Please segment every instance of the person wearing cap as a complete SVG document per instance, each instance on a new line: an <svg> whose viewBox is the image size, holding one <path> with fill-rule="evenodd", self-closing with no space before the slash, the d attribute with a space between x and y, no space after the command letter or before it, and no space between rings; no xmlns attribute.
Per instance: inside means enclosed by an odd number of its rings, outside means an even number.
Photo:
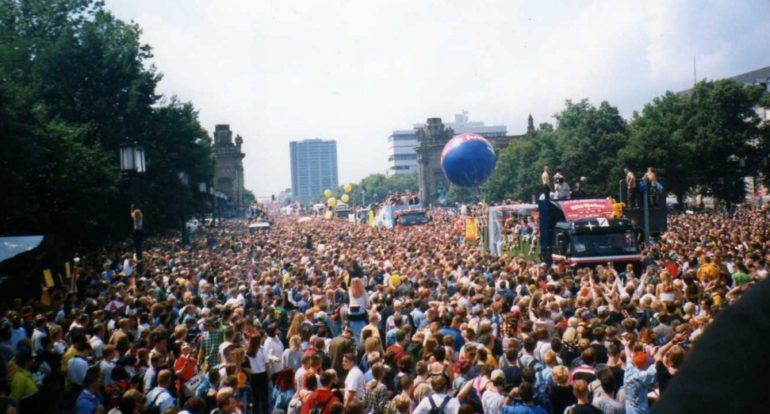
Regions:
<svg viewBox="0 0 770 414"><path fill-rule="evenodd" d="M481 400L484 414L501 414L505 401L505 396L503 395L506 384L505 375L503 371L499 369L494 369L490 375L491 383L487 385L486 389L482 395Z"/></svg>

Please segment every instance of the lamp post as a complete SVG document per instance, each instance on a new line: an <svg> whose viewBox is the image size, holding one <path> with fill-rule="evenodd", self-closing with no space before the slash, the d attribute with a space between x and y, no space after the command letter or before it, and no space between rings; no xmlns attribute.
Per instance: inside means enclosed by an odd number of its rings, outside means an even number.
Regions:
<svg viewBox="0 0 770 414"><path fill-rule="evenodd" d="M133 141L126 139L120 146L120 167L123 174L131 177L132 183L132 202L130 210L130 215L132 219L132 237L134 248L134 254L137 260L141 261L142 257L143 227L143 216L139 206L140 202L139 185L139 175L145 173L145 149Z"/></svg>
<svg viewBox="0 0 770 414"><path fill-rule="evenodd" d="M211 210L212 222L212 226L214 226L216 222L216 200L215 195L216 191L213 185L209 185L209 189L208 187L211 203Z"/></svg>
<svg viewBox="0 0 770 414"><path fill-rule="evenodd" d="M219 191L217 191L217 195L219 210L219 217L220 223L221 223L224 217L224 213L225 205L224 200L225 196L223 192Z"/></svg>
<svg viewBox="0 0 770 414"><path fill-rule="evenodd" d="M186 226L185 212L184 205L184 191L189 184L189 175L183 171L178 173L179 180L182 185L182 191L180 191L180 201L179 205L180 209L181 229L181 234L182 244L187 243Z"/></svg>
<svg viewBox="0 0 770 414"><path fill-rule="evenodd" d="M132 140L126 139L120 146L120 166L121 170L124 174L132 176L133 180L132 203L138 207L140 202L140 196L138 186L138 175L145 173L145 153L144 148Z"/></svg>
<svg viewBox="0 0 770 414"><path fill-rule="evenodd" d="M200 224L201 226L205 225L205 195L207 192L207 186L205 182L200 182L198 186L199 193L201 194L202 204L200 214Z"/></svg>

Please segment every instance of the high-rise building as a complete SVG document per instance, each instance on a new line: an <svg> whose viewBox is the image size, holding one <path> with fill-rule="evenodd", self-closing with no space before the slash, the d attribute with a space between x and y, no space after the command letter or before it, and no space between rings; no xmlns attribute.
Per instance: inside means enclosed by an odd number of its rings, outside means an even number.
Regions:
<svg viewBox="0 0 770 414"><path fill-rule="evenodd" d="M412 173L418 170L417 154L415 149L418 145L417 132L427 125L425 124L415 124L411 130L395 130L388 138L388 174ZM486 126L484 122L474 121L469 121L468 112L464 111L455 115L455 122L449 122L441 125L452 130L454 134L471 133L476 133L488 139L498 148L506 146L509 141L507 134L507 127L503 125Z"/></svg>
<svg viewBox="0 0 770 414"><path fill-rule="evenodd" d="M307 139L302 141L294 141L290 143L292 189L293 197L304 204L309 203L322 197L323 191L327 189L335 190L338 186L337 151L336 140Z"/></svg>
<svg viewBox="0 0 770 414"><path fill-rule="evenodd" d="M393 132L388 138L388 175L408 173L416 172L418 168L417 161L417 155L415 151L417 144L416 128L411 130L398 130Z"/></svg>

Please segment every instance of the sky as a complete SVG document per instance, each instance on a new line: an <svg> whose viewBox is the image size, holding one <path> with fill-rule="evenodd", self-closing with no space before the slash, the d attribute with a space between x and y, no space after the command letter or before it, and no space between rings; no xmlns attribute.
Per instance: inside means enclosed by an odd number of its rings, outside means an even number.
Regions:
<svg viewBox="0 0 770 414"><path fill-rule="evenodd" d="M163 75L158 92L194 103L203 126L212 134L215 124L227 124L243 138L245 185L261 198L290 187L289 141L313 138L337 140L339 183L355 182L372 173L385 173L387 166L387 137L395 130L406 129L433 116L452 122L455 114L467 109L471 120L493 125L506 125L510 134L522 134L531 113L536 123L554 121L552 115L564 108L565 99L589 99L594 105L606 100L627 117L667 90L678 91L692 87L694 57L697 79L720 79L770 65L770 0L569 1L457 0L106 0L107 7L120 19L137 22L143 30L142 41L154 48L152 62Z"/></svg>

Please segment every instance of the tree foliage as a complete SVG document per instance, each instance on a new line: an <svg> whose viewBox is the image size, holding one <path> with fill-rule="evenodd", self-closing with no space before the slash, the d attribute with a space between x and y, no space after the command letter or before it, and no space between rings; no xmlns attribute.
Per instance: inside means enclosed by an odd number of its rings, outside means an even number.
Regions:
<svg viewBox="0 0 770 414"><path fill-rule="evenodd" d="M4 212L0 221L0 234L40 233L61 235L74 242L90 242L126 236L129 228L130 185L119 169L118 150L123 139L131 138L146 148L147 173L141 178L142 204L148 229L154 231L181 227L181 221L200 201L188 186L183 186L178 177L180 170L189 173L190 184L211 180L213 173L210 140L198 121L197 114L191 104L162 100L155 90L161 75L148 63L152 49L139 41L139 26L120 21L108 12L99 0L0 0L0 135L5 149L0 155L0 172L5 182L0 188L0 204Z"/></svg>
<svg viewBox="0 0 770 414"><path fill-rule="evenodd" d="M359 183L351 184L352 189L349 195L351 203L362 204L364 200L366 204L383 202L388 194L408 192L416 193L419 189L418 178L417 173L409 173L407 174L396 174L388 176L381 174L372 174L363 178ZM335 193L335 197L338 197L344 193L342 185Z"/></svg>
<svg viewBox="0 0 770 414"><path fill-rule="evenodd" d="M770 106L770 98L760 87L743 85L733 80L701 81L687 94L666 93L648 104L627 123L615 107L604 101L597 107L584 100L577 103L568 100L563 110L554 115L557 125L541 124L540 128L513 142L499 154L496 170L481 190L488 200L518 199L528 200L540 191L540 176L544 165L550 165L552 174L555 168L561 168L571 187L583 176L587 193L602 196L616 195L623 168L628 166L640 178L648 166L654 167L667 192L682 197L689 192L698 190L732 202L741 200L745 195L744 177L753 175L759 170L768 172L768 154L770 150L770 127L762 122L755 109Z"/></svg>

